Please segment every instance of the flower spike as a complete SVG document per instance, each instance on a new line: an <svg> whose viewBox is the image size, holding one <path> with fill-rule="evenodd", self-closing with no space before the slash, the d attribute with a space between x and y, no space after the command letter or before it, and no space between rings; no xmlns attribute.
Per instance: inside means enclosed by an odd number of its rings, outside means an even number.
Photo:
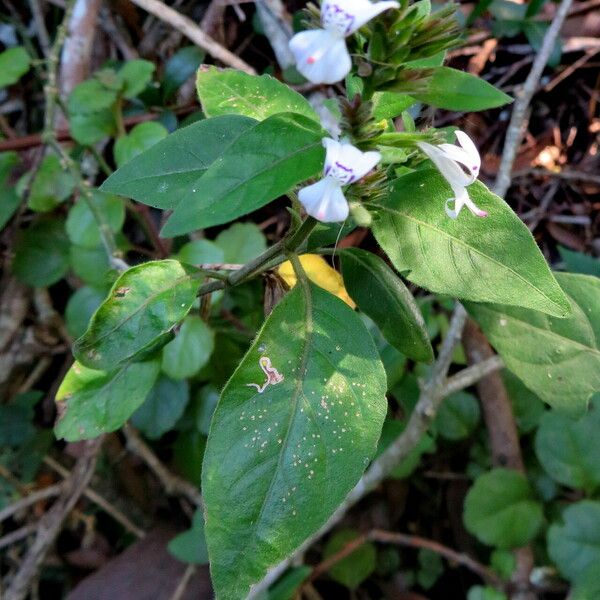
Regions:
<svg viewBox="0 0 600 600"><path fill-rule="evenodd" d="M424 142L417 143L418 147L427 155L450 185L455 195L453 199L447 200L445 209L448 216L453 219L457 218L464 205L475 215L479 217L486 217L488 213L478 208L471 199L466 188L473 183L478 177L481 164L481 160L478 150L468 135L458 129L455 133L459 146L446 143L437 146ZM454 208L449 207L454 201Z"/></svg>
<svg viewBox="0 0 600 600"><path fill-rule="evenodd" d="M368 0L323 0L321 8L321 22L323 29L309 30L298 33L289 41L289 46L296 60L298 70L311 82L317 84L332 84L344 79L351 69L351 60L344 38L352 34L370 20L390 8L399 8L399 3L394 0L389 0L373 3Z"/></svg>
<svg viewBox="0 0 600 600"><path fill-rule="evenodd" d="M381 154L377 152L363 152L346 142L339 142L330 138L323 138L323 144L326 149L326 156L324 168L324 178L316 183L301 189L299 193L299 199L308 214L321 222L338 222L343 221L348 217L349 211L348 203L342 191L342 186L354 183L360 179L376 166L381 159Z"/></svg>

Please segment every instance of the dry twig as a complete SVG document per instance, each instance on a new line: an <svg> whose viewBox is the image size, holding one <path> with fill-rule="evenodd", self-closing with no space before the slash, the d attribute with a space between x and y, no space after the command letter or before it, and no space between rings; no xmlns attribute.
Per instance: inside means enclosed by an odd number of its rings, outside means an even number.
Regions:
<svg viewBox="0 0 600 600"><path fill-rule="evenodd" d="M199 28L197 24L187 17L179 13L158 0L131 0L133 3L142 8L164 22L168 23L210 54L214 58L229 66L233 67L250 74L256 74L256 71L244 61L221 45Z"/></svg>

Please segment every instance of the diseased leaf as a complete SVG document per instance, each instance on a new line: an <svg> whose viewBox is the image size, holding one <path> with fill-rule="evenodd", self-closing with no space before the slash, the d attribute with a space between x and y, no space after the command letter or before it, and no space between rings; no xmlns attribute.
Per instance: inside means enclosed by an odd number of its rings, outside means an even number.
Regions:
<svg viewBox="0 0 600 600"><path fill-rule="evenodd" d="M93 438L105 433L118 430L144 401L159 373L159 362L155 360L150 362L126 363L115 371L107 372L90 369L77 362L73 364L61 384L56 395L57 410L59 415L55 427L55 435L68 441L74 441Z"/></svg>
<svg viewBox="0 0 600 600"><path fill-rule="evenodd" d="M132 159L105 180L101 187L102 190L129 197L148 205L165 209L174 209L181 201L189 201L201 192L197 183L207 170L238 138L242 133L257 123L252 119L239 116L226 116L212 119L200 121L176 131L141 154Z"/></svg>
<svg viewBox="0 0 600 600"><path fill-rule="evenodd" d="M347 291L360 309L376 323L389 343L412 359L427 362L433 361L433 352L422 315L412 295L401 280L385 263L382 259L372 253L356 248L344 250L341 254L342 272Z"/></svg>
<svg viewBox="0 0 600 600"><path fill-rule="evenodd" d="M203 490L206 508L206 529L213 581L219 598L242 598L269 568L287 556L322 525L358 480L374 453L386 410L384 371L368 332L357 315L341 301L313 284L303 282L295 287L274 309L248 352L224 389L213 418L203 469ZM272 374L271 384L264 386L268 371Z"/></svg>
<svg viewBox="0 0 600 600"><path fill-rule="evenodd" d="M556 278L571 302L572 316L564 319L557 319L535 311L506 306L467 303L467 310L480 325L493 346L502 357L508 369L521 379L524 384L542 399L554 407L576 414L581 414L585 409L592 394L600 390L600 302L600 279L591 276L560 273L556 273Z"/></svg>
<svg viewBox="0 0 600 600"><path fill-rule="evenodd" d="M84 366L107 371L149 349L186 316L194 301L200 284L200 274L192 267L170 259L145 263L128 269L117 279L107 298L93 316L89 327L85 334L74 343L73 354Z"/></svg>
<svg viewBox="0 0 600 600"><path fill-rule="evenodd" d="M255 76L232 69L219 69L213 66L204 65L199 69L197 79L197 88L203 111L209 117L231 114L245 115L261 121L273 115L280 113L297 113L319 122L319 118L307 100L300 94L269 75Z"/></svg>
<svg viewBox="0 0 600 600"><path fill-rule="evenodd" d="M494 302L525 306L557 316L564 316L569 313L569 302L553 276L545 260L528 229L506 203L478 182L469 187L469 193L476 204L489 213L488 218L479 218L464 210L455 221L449 218L444 211L445 201L453 196L449 186L437 171L428 169L411 173L393 182L389 194L382 199L381 204L368 206L374 212L373 233L397 270L414 283L435 292L478 302Z"/></svg>
<svg viewBox="0 0 600 600"><path fill-rule="evenodd" d="M321 172L323 166L324 150L321 141L324 132L316 122L302 115L290 113L275 114L249 129L237 138L236 142L223 151L219 160L212 164L197 183L197 193L192 193L179 203L160 234L166 237L171 237L195 230L225 223L251 212L286 193L295 185Z"/></svg>

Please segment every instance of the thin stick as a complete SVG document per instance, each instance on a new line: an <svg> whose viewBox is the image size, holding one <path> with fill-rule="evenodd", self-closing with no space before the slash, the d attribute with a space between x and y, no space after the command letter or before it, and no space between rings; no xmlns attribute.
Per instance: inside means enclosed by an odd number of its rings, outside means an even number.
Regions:
<svg viewBox="0 0 600 600"><path fill-rule="evenodd" d="M503 581L492 571L485 566L466 554L458 552L448 547L433 540L429 540L422 537L375 529L368 534L368 540L420 549L428 549L445 558L449 561L458 564L467 568L478 575L486 582L498 588L503 588Z"/></svg>
<svg viewBox="0 0 600 600"><path fill-rule="evenodd" d="M31 585L36 579L44 560L60 531L65 520L78 501L92 477L103 438L101 437L86 444L82 454L76 463L70 477L65 481L62 492L51 508L42 517L36 527L36 536L6 592L4 600L25 600Z"/></svg>
<svg viewBox="0 0 600 600"><path fill-rule="evenodd" d="M111 516L126 529L135 536L140 539L146 536L145 531L137 526L123 513L90 487L87 487L83 493L85 497L95 504L101 509ZM68 470L50 456L45 456L43 462L59 474L65 479L69 476Z"/></svg>
<svg viewBox="0 0 600 600"><path fill-rule="evenodd" d="M38 527L37 523L33 523L24 526L0 538L0 549L10 546L35 533Z"/></svg>
<svg viewBox="0 0 600 600"><path fill-rule="evenodd" d="M494 192L503 198L511 185L511 174L518 148L524 133L524 124L531 100L538 86L543 71L548 61L561 28L571 6L573 0L562 0L553 20L544 37L542 45L535 59L530 72L522 88L517 95L507 132L503 153L494 188Z"/></svg>
<svg viewBox="0 0 600 600"><path fill-rule="evenodd" d="M168 468L162 463L150 448L130 425L126 425L123 430L127 440L127 448L132 452L142 459L153 472L159 480L168 494L175 494L187 497L190 502L200 508L204 507L202 497L198 489L193 485L187 481L170 472Z"/></svg>
<svg viewBox="0 0 600 600"><path fill-rule="evenodd" d="M214 58L225 64L250 74L256 74L256 72L251 66L221 45L199 28L197 24L187 17L179 13L158 0L130 0L135 4L161 20L172 26L199 46L205 50Z"/></svg>
<svg viewBox="0 0 600 600"><path fill-rule="evenodd" d="M170 600L180 600L184 595L188 585L191 579L196 571L196 565L190 564L186 569L173 594L170 598Z"/></svg>
<svg viewBox="0 0 600 600"><path fill-rule="evenodd" d="M62 491L62 484L55 484L53 485L33 492L27 495L6 507L0 511L0 523L14 514L27 508L33 504L57 495Z"/></svg>

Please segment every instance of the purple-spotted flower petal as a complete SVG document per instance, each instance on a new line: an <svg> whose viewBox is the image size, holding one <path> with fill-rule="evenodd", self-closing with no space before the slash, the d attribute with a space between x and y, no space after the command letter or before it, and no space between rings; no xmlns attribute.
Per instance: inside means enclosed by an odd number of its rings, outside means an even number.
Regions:
<svg viewBox="0 0 600 600"><path fill-rule="evenodd" d="M449 184L454 192L454 198L447 200L445 210L449 217L456 219L465 205L475 216L486 217L488 213L478 208L470 198L466 188L477 179L481 164L480 156L475 145L469 137L463 131L456 131L455 134L460 146L445 143L437 146L424 142L418 144L419 148L429 157ZM449 207L454 202L454 208Z"/></svg>
<svg viewBox="0 0 600 600"><path fill-rule="evenodd" d="M297 69L311 82L317 84L331 84L343 80L350 71L351 67L351 60L345 44L344 38L352 34L368 21L390 8L398 8L399 4L394 0L386 0L372 4L369 0L324 0L321 7L321 22L323 29L309 30L296 34L290 41L289 46L295 58Z"/></svg>
<svg viewBox="0 0 600 600"><path fill-rule="evenodd" d="M380 152L363 152L348 143L325 138L322 143L326 149L326 156L324 168L324 178L316 183L301 189L299 193L299 199L308 214L321 222L338 222L343 221L347 218L349 211L348 203L342 191L342 186L352 184L360 179L376 166L381 159Z"/></svg>

